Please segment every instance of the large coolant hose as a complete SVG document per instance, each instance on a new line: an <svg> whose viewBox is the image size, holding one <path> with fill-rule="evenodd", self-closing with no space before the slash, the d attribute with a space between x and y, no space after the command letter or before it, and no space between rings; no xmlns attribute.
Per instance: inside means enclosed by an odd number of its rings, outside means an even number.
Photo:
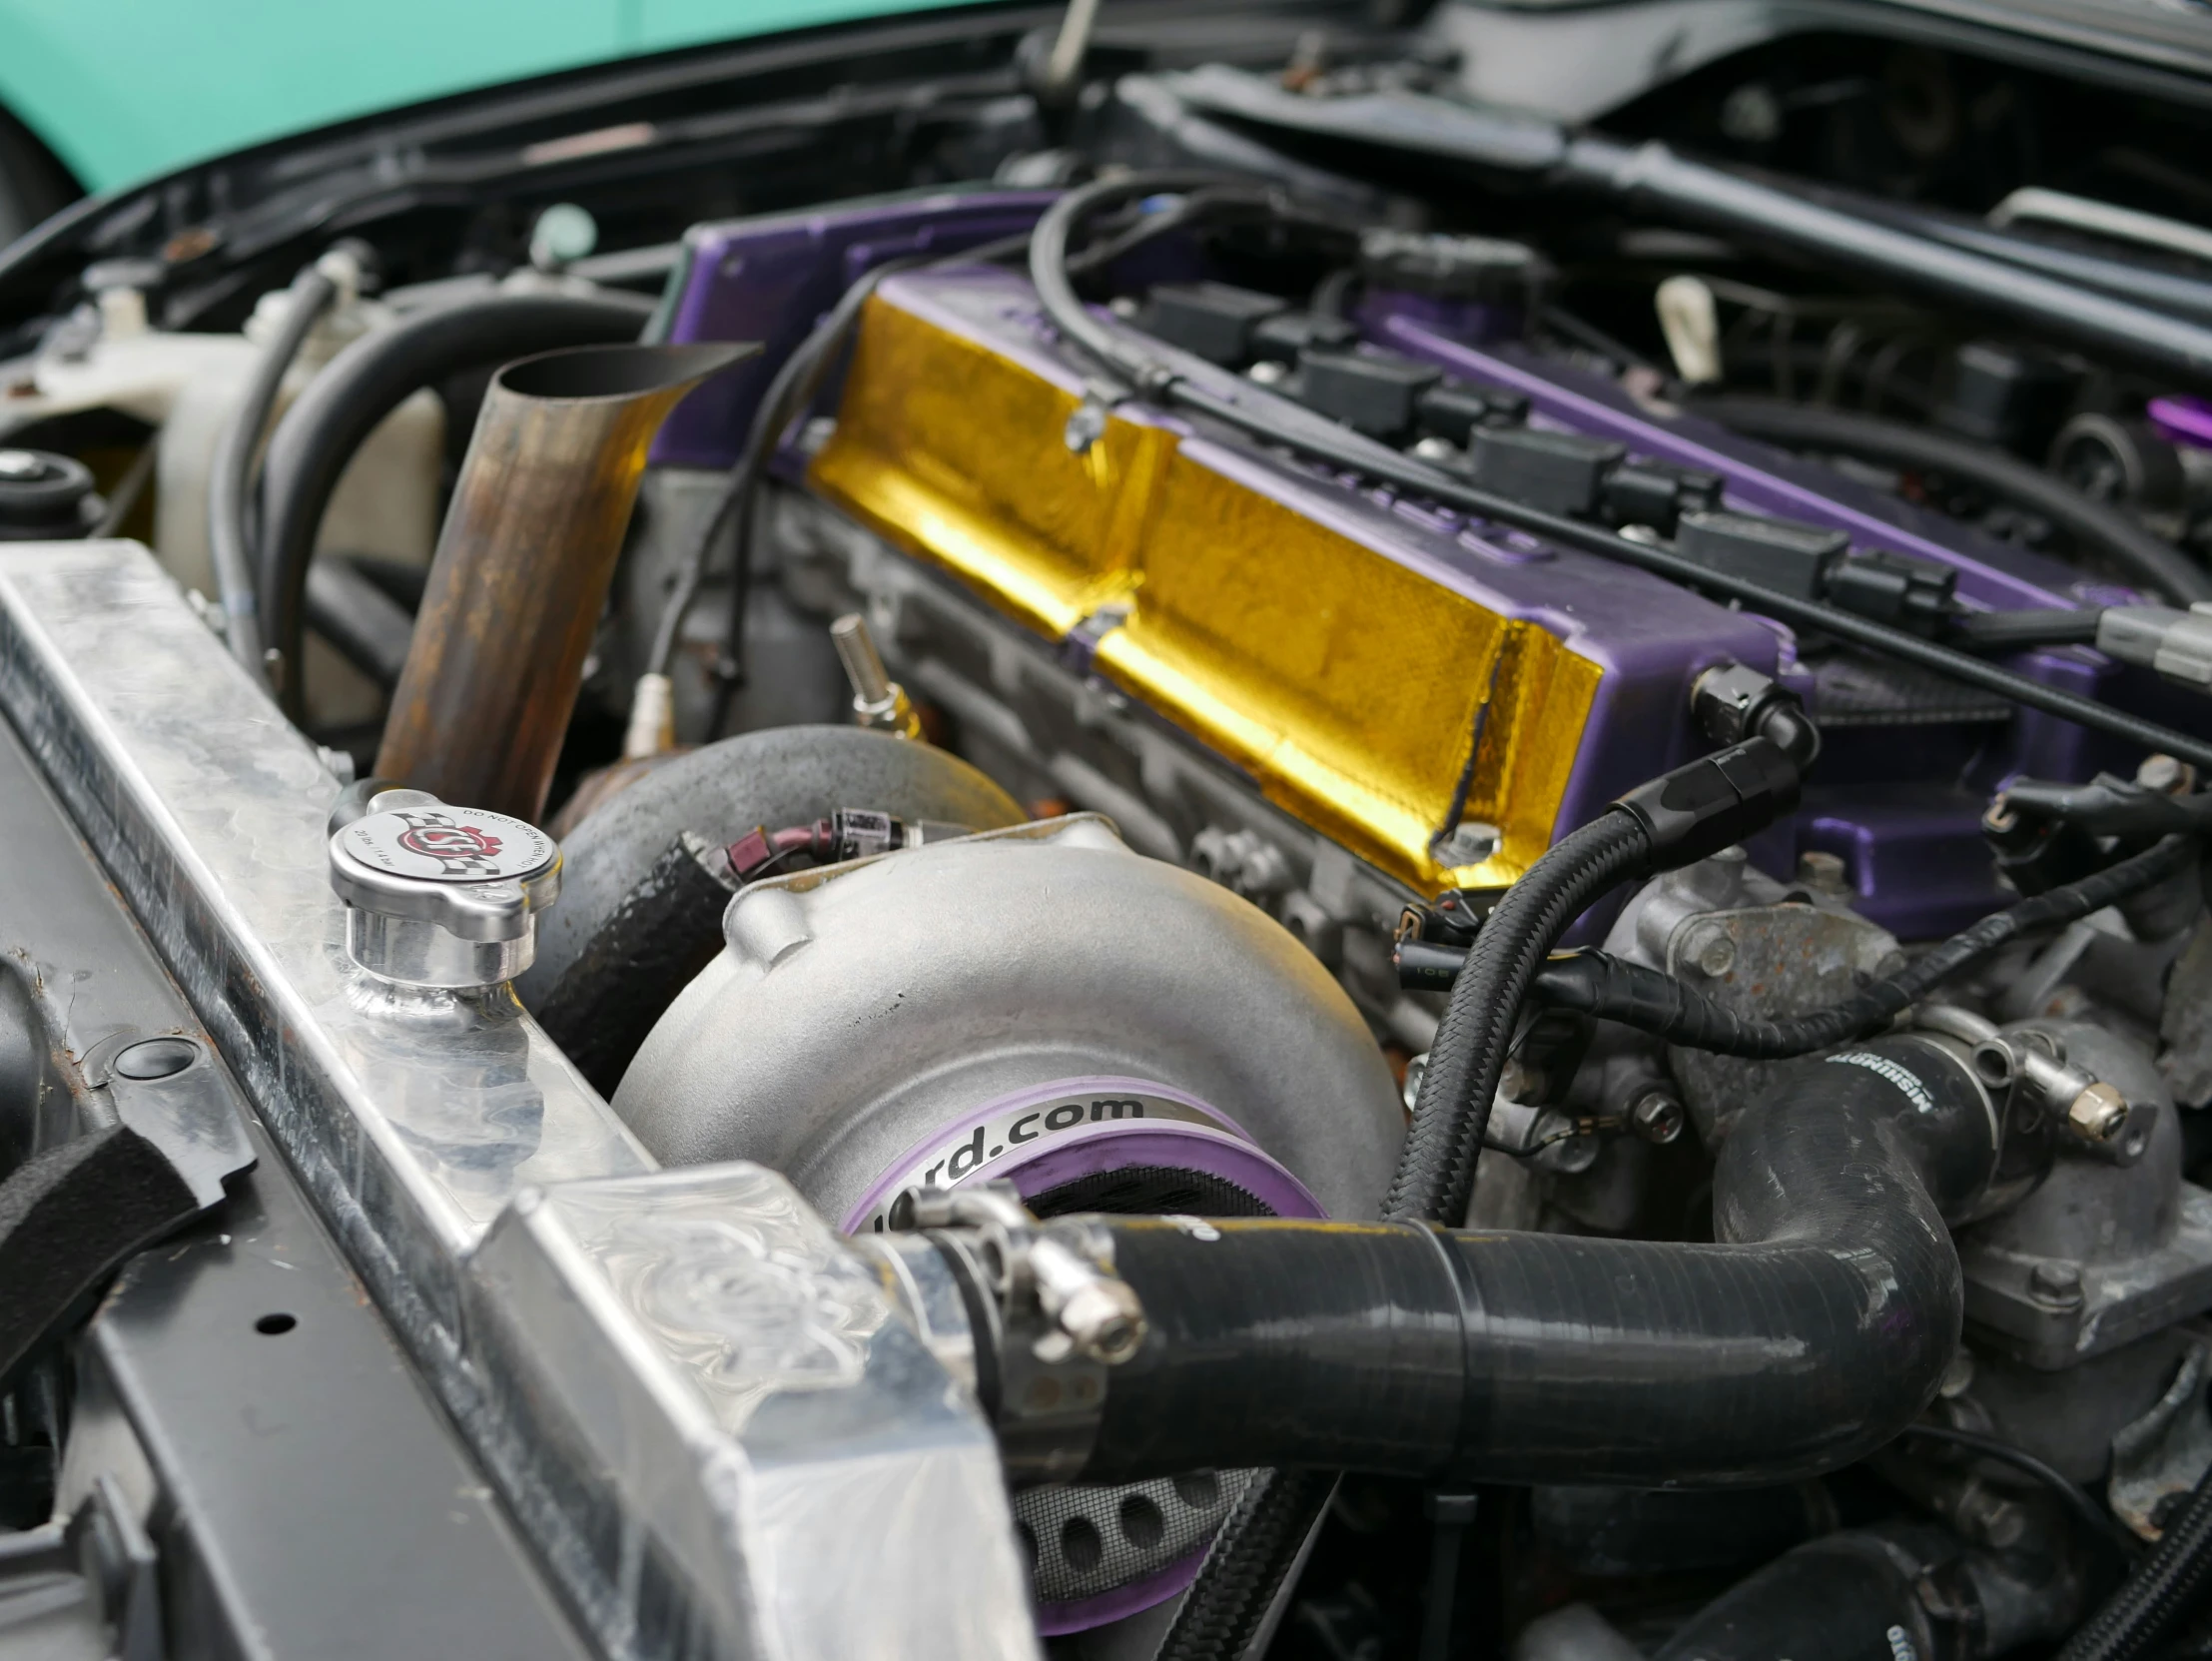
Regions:
<svg viewBox="0 0 2212 1661"><path fill-rule="evenodd" d="M1771 1060L1803 1056L1879 1030L1946 979L2028 933L2079 920L2178 874L2199 856L2199 838L2176 833L2100 872L2036 895L1976 923L1921 956L1905 969L1857 992L1836 1005L1799 1016L1771 1019L1730 1009L1664 972L1592 951L1564 955L1540 966L1532 983L1539 1002L1625 1025L1687 1048L1752 1059ZM1454 1003L1476 960L1472 951L1454 986Z"/></svg>
<svg viewBox="0 0 2212 1661"><path fill-rule="evenodd" d="M2091 498L2062 480L2000 451L1920 426L1826 407L1739 396L1698 399L1691 406L1695 413L1743 434L1787 446L1831 449L1885 466L1929 468L1976 485L2053 521L2085 548L2105 556L2133 581L2182 606L2212 598L2212 574L2170 543L2150 533L2118 508Z"/></svg>
<svg viewBox="0 0 2212 1661"><path fill-rule="evenodd" d="M1085 1221L1109 1239L1114 1269L1141 1300L1148 1332L1136 1355L1111 1370L1083 1481L1130 1481L1194 1468L1255 1465L1354 1470L1436 1481L1747 1485L1795 1480L1847 1464L1885 1443L1926 1406L1956 1349L1963 1283L1946 1223L1967 1214L1986 1188L1999 1153L1996 1117L1959 1049L1914 1035L1791 1069L1743 1119L1715 1166L1715 1245L1357 1224L1106 1218Z"/></svg>
<svg viewBox="0 0 2212 1661"><path fill-rule="evenodd" d="M1917 1521L1838 1532L1796 1547L1721 1595L1672 1633L1654 1661L1860 1661L1877 1656L1893 1661L1927 1661L1946 1655L1998 1655L2063 1634L2079 1609L2079 1578L1998 1552L1975 1549L1944 1528ZM1925 1593L1937 1585L1946 1595L1931 1600Z"/></svg>
<svg viewBox="0 0 2212 1661"><path fill-rule="evenodd" d="M451 377L555 349L636 341L650 309L640 297L508 294L442 307L363 338L339 353L287 412L270 440L264 474L265 509L252 580L266 632L265 638L292 668L281 691L283 704L296 721L303 713L300 661L308 570L325 511L351 459L369 435L399 404L419 390Z"/></svg>

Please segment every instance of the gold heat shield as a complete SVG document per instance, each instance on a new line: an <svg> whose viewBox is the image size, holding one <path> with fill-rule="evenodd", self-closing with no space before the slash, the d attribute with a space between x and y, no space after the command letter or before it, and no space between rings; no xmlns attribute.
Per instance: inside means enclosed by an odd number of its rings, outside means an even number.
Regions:
<svg viewBox="0 0 2212 1661"><path fill-rule="evenodd" d="M1279 478L1284 499L1211 463L1219 452L1134 409L1109 415L1102 435L1079 455L1062 438L1080 397L1011 353L881 293L865 309L835 432L809 469L813 489L891 541L955 573L1002 611L1056 640L1095 617L1097 670L1249 775L1275 805L1418 891L1513 881L1547 848L1603 670L1534 622L1504 617L1402 562L1379 535L1372 546L1297 509L1295 480ZM1445 865L1435 846L1464 819L1498 826L1498 851L1477 865Z"/></svg>

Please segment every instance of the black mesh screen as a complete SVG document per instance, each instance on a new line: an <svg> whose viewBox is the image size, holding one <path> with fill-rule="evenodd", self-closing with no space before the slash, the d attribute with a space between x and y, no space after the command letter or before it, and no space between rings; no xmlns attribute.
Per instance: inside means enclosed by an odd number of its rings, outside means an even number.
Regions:
<svg viewBox="0 0 2212 1661"><path fill-rule="evenodd" d="M1088 1213L1144 1216L1173 1215L1220 1218L1273 1216L1272 1209L1245 1189L1218 1177L1169 1166L1136 1166L1085 1176L1045 1191L1026 1202L1031 1213L1041 1218Z"/></svg>

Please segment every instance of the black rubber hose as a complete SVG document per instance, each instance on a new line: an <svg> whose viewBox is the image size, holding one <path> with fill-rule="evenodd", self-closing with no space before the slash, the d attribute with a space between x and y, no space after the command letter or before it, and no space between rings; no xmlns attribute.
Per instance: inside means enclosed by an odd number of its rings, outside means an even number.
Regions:
<svg viewBox="0 0 2212 1661"><path fill-rule="evenodd" d="M1920 426L1827 407L1756 398L1730 396L1698 399L1690 406L1694 413L1745 435L1791 447L1830 449L1885 466L1927 468L1973 484L2015 505L2026 507L2064 529L2080 546L2105 556L2132 581L2182 606L2212 598L2212 574L2171 544L2147 531L2118 509L2088 497L2064 481L2006 453Z"/></svg>
<svg viewBox="0 0 2212 1661"><path fill-rule="evenodd" d="M885 278L920 263L912 258L885 262L853 284L778 369L759 402L738 458L680 562L677 583L663 609L647 658L647 673L668 674L684 619L702 586L712 545L726 523L736 522L733 613L725 648L725 680L741 678L744 617L751 565L750 503L758 484L792 420L814 399L868 299Z"/></svg>
<svg viewBox="0 0 2212 1661"><path fill-rule="evenodd" d="M224 612L226 639L234 655L260 686L271 682L248 520L256 456L287 373L310 332L338 295L338 282L318 263L301 270L290 289L288 308L276 338L260 357L243 397L220 433L211 465L207 498L209 547ZM297 643L282 656L284 682L295 687L300 679Z"/></svg>
<svg viewBox="0 0 2212 1661"><path fill-rule="evenodd" d="M601 1094L611 1098L627 1067L679 989L689 984L726 947L721 918L735 887L725 858L715 870L710 845L688 830L675 838L600 924L557 982L535 1003L534 1013L545 1031Z"/></svg>
<svg viewBox="0 0 2212 1661"><path fill-rule="evenodd" d="M1947 978L2031 932L2076 921L2180 873L2198 856L2199 842L2192 836L2172 835L2146 850L2076 882L2060 885L1985 918L1922 955L1908 967L1824 1010L1778 1020L1740 1013L1715 1002L1669 974L1592 951L1564 954L1542 965L1534 977L1533 994L1540 1003L1628 1026L1683 1047L1750 1059L1773 1060L1802 1056L1879 1031ZM1453 1005L1474 961L1472 952L1454 987Z"/></svg>
<svg viewBox="0 0 2212 1661"><path fill-rule="evenodd" d="M1812 259L1825 274L1855 270L1891 292L1908 288L1981 316L1994 315L2199 390L2212 387L2212 330L2201 324L1989 258L1838 208L1800 189L1723 170L1677 155L1663 144L1629 142L1586 132L1568 139L1557 183L1594 189L1645 213L1711 228Z"/></svg>
<svg viewBox="0 0 2212 1661"><path fill-rule="evenodd" d="M1281 1220L1086 1219L1109 1238L1114 1268L1141 1299L1148 1332L1136 1355L1112 1369L1082 1481L1129 1481L1211 1464L1359 1470L1432 1482L1751 1485L1799 1480L1863 1458L1912 1422L1931 1398L1955 1352L1963 1310L1962 1271L1947 1228L1981 1201L2001 1150L1985 1094L1959 1050L1933 1038L1881 1039L1849 1057L1796 1064L1743 1117L1715 1163L1713 1245Z"/></svg>
<svg viewBox="0 0 2212 1661"><path fill-rule="evenodd" d="M409 649L413 615L342 555L315 561L310 567L304 596L308 621L343 656L387 692L396 686Z"/></svg>
<svg viewBox="0 0 2212 1661"><path fill-rule="evenodd" d="M271 643L294 668L283 687L283 704L296 721L302 714L300 662L307 574L326 509L349 463L368 435L407 397L444 379L556 348L635 341L649 315L650 303L637 296L518 295L496 295L436 309L358 340L337 355L288 411L271 438L265 468L263 525L252 580Z"/></svg>
<svg viewBox="0 0 2212 1661"><path fill-rule="evenodd" d="M1797 1547L1723 1593L1678 1629L1658 1652L1657 1661L1860 1661L1876 1656L1909 1661L1952 1653L1920 1593L1930 1573L1967 1555L1963 1543L1931 1524L1900 1524L1876 1530L1839 1532ZM1974 1579L1962 1574L1958 1580L1970 1590Z"/></svg>
<svg viewBox="0 0 2212 1661"><path fill-rule="evenodd" d="M2058 1661L2132 1661L2145 1654L2201 1603L2212 1578L2212 1471L2199 1480L2178 1517L2166 1527L2158 1543L2100 1609L2077 1629L2059 1652Z"/></svg>
<svg viewBox="0 0 2212 1661"><path fill-rule="evenodd" d="M648 660L648 673L668 674L684 618L703 584L713 541L725 524L733 525L732 597L718 677L721 689L711 728L720 731L729 695L745 681L744 644L752 577L753 497L787 428L817 397L828 375L835 369L869 299L883 280L900 272L930 265L991 261L1018 250L1029 240L1025 232L943 256L898 258L877 266L852 285L777 373L758 405L743 447L712 509L695 534L655 634Z"/></svg>
<svg viewBox="0 0 2212 1661"><path fill-rule="evenodd" d="M1564 837L1513 884L1477 934L1431 1045L1398 1171L1383 1208L1389 1221L1457 1223L1466 1213L1476 1162L1521 1007L1558 938L1590 905L1643 866L1652 851L1644 826L1628 814L1609 812Z"/></svg>

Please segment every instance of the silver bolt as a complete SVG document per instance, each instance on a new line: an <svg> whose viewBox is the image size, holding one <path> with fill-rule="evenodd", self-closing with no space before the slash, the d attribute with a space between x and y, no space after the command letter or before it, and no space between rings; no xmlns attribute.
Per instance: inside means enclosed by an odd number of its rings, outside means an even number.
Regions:
<svg viewBox="0 0 2212 1661"><path fill-rule="evenodd" d="M1143 1311L1134 1291L1125 1283L1116 1279L1099 1279L1074 1291L1060 1311L1059 1324L1082 1354L1105 1365L1117 1365L1134 1355L1141 1344L1146 1330Z"/></svg>
<svg viewBox="0 0 2212 1661"><path fill-rule="evenodd" d="M1653 1090L1640 1097L1631 1107L1628 1117L1630 1128L1641 1139L1657 1145L1670 1145L1679 1138L1684 1128L1686 1115L1683 1105L1672 1093L1662 1090Z"/></svg>
<svg viewBox="0 0 2212 1661"><path fill-rule="evenodd" d="M2136 782L2147 789L2166 794L2181 794L2190 789L2194 782L2194 769L2174 757L2160 753L2146 757L2137 770Z"/></svg>
<svg viewBox="0 0 2212 1661"><path fill-rule="evenodd" d="M1822 895L1841 896L1848 891L1847 866L1842 856L1821 850L1810 850L1800 855L1797 876L1803 885Z"/></svg>
<svg viewBox="0 0 2212 1661"><path fill-rule="evenodd" d="M2029 1290L2039 1300L2060 1307L2078 1306L2084 1299L2080 1269L2074 1263L2061 1261L2043 1261L2035 1264L2029 1275Z"/></svg>
<svg viewBox="0 0 2212 1661"><path fill-rule="evenodd" d="M1689 963L1708 977L1718 977L1727 973L1736 961L1737 949L1734 939L1723 925L1709 922L1697 926L1686 943L1684 955Z"/></svg>

